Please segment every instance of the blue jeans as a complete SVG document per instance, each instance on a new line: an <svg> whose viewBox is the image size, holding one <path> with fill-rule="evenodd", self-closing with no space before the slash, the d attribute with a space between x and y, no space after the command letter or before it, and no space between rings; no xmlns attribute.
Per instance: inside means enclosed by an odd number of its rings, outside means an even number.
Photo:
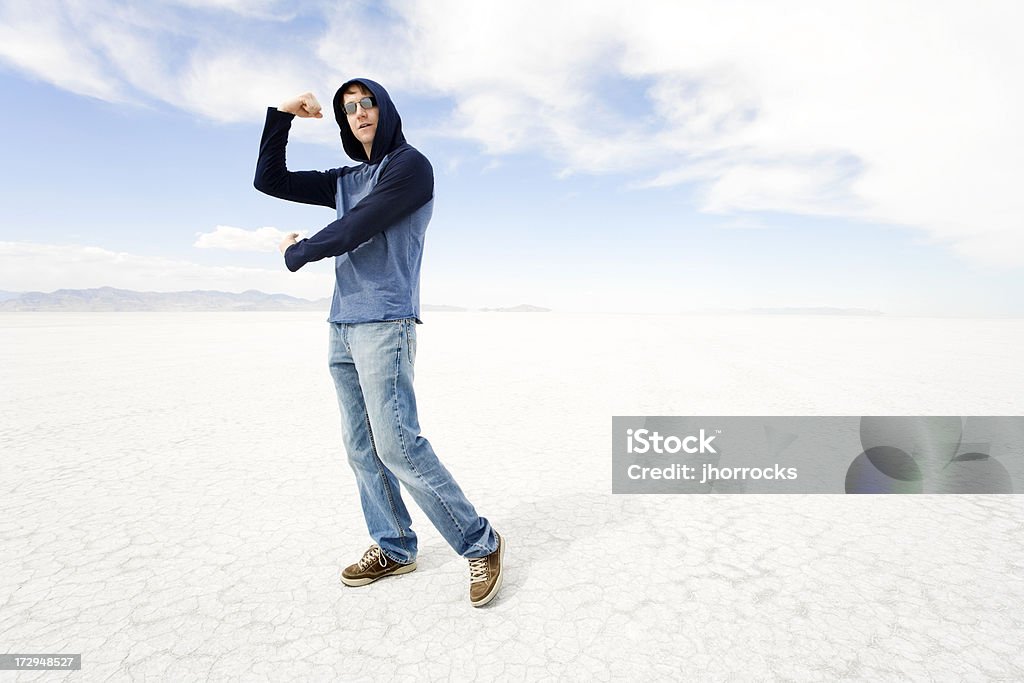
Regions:
<svg viewBox="0 0 1024 683"><path fill-rule="evenodd" d="M420 433L413 383L416 348L416 323L411 318L393 321L361 323L330 323L329 367L335 384L342 421L343 437L350 465L354 471L363 512L370 535L389 559L401 563L409 563L417 557L417 538L411 527L411 519L399 491L399 481L454 550L464 557L485 557L497 548L496 537L488 520L479 516L449 472L436 456L429 442Z"/></svg>

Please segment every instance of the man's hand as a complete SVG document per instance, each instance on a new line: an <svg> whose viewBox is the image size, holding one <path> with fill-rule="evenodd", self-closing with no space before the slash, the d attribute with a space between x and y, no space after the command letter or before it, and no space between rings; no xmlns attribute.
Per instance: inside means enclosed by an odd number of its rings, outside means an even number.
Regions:
<svg viewBox="0 0 1024 683"><path fill-rule="evenodd" d="M299 233L293 232L288 234L284 240L282 240L279 246L279 249L282 255L283 255L289 246L296 244Z"/></svg>
<svg viewBox="0 0 1024 683"><path fill-rule="evenodd" d="M309 91L286 101L279 106L278 110L284 112L289 113L302 118L323 118L320 104L314 95Z"/></svg>

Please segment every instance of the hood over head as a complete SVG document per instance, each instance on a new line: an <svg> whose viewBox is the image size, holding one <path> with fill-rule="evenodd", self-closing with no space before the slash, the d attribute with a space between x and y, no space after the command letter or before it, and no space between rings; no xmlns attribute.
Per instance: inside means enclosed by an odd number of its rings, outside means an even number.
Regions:
<svg viewBox="0 0 1024 683"><path fill-rule="evenodd" d="M345 152L353 159L361 162L378 163L386 155L406 142L402 130L400 117L388 93L380 84L365 78L355 78L345 82L334 95L333 106ZM353 83L359 83L369 90L374 98L378 109L378 122L371 150L372 158L367 159L363 145L354 135L349 125L347 117L342 107L344 93Z"/></svg>

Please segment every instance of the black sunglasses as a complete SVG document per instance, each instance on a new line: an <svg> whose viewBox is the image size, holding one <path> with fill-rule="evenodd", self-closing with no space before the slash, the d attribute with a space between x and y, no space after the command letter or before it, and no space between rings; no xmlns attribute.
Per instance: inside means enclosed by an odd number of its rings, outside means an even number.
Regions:
<svg viewBox="0 0 1024 683"><path fill-rule="evenodd" d="M369 109L377 105L375 98L367 96L355 102L348 102L343 105L343 109L347 115L351 115L355 114L357 110L357 104L364 109Z"/></svg>

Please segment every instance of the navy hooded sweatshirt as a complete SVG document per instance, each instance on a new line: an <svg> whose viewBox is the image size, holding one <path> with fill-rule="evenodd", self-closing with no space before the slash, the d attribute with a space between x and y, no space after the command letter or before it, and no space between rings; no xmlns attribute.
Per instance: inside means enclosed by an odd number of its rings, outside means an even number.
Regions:
<svg viewBox="0 0 1024 683"><path fill-rule="evenodd" d="M405 141L399 115L385 89L375 82L361 77L345 83L334 95L333 106L345 152L360 165L321 171L288 171L284 153L293 115L268 107L253 186L262 192L281 199L335 208L338 218L313 235L287 248L284 263L292 273L307 263L335 256L335 285L329 322L356 323L413 318L420 323L419 283L424 237L433 209L433 171L427 158ZM351 130L342 106L344 91L355 82L370 90L378 108L378 122L369 158Z"/></svg>

